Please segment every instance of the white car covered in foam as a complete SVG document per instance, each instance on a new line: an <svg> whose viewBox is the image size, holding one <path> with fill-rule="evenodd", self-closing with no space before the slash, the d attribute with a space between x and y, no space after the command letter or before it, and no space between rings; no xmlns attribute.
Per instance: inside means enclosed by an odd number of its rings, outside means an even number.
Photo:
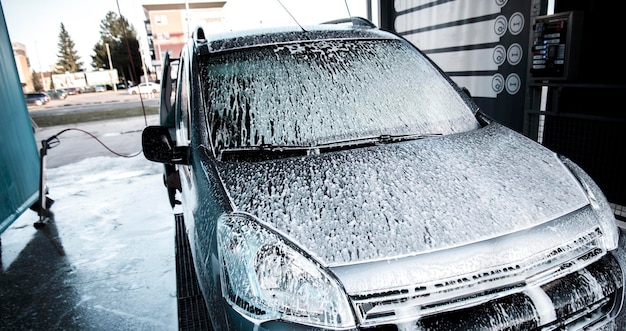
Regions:
<svg viewBox="0 0 626 331"><path fill-rule="evenodd" d="M360 24L356 18L353 26L324 25L291 30L250 32L209 38L200 29L180 55L173 103L161 105L162 126L147 127L143 134L144 154L148 159L166 164L166 180L173 206L180 195L198 279L215 330L542 330L611 327L622 307L624 283L624 260L614 216L600 189L578 165L486 117L460 89L418 49L399 36Z"/></svg>

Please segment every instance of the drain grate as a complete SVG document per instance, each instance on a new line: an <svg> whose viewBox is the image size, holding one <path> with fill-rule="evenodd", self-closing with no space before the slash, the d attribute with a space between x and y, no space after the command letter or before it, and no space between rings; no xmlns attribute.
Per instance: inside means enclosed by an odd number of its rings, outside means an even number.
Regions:
<svg viewBox="0 0 626 331"><path fill-rule="evenodd" d="M184 218L182 214L175 214L175 220L176 234L175 234L177 289L178 317L179 330L212 330L205 303L197 281L196 275L189 242L185 229Z"/></svg>

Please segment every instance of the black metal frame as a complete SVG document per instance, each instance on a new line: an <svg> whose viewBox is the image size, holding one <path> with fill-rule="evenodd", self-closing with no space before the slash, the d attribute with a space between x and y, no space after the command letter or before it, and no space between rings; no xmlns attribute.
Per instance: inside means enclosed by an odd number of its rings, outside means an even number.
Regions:
<svg viewBox="0 0 626 331"><path fill-rule="evenodd" d="M552 97L559 94L565 88L572 88L581 89L580 93L587 93L591 89L600 88L605 89L609 88L626 91L626 86L606 86L571 84L558 84L538 83L529 85L527 105L524 122L524 135L538 142L554 151L571 159L585 170L598 184L611 204L616 217L621 220L626 220L626 153L624 149L626 141L626 114L613 113L593 115L588 111L583 113L570 109L563 109L559 103L559 97ZM544 108L548 111L540 110L542 88L548 88L548 101Z"/></svg>

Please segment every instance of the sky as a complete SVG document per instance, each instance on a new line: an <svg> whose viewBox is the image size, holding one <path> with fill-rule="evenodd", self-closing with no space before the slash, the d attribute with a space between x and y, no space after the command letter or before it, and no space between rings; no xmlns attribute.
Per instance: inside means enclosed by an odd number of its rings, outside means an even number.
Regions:
<svg viewBox="0 0 626 331"><path fill-rule="evenodd" d="M107 12L112 11L127 18L138 33L139 39L144 49L144 54L148 54L147 43L143 21L145 18L141 3L164 2L160 0L151 1L143 0L17 0L0 0L10 36L11 42L18 42L25 45L32 68L36 71L47 70L57 62L58 44L61 22L74 42L84 68L89 69L94 46L100 38L100 23L106 16ZM224 10L223 22L229 22L225 29L253 28L260 26L271 26L270 21L274 20L276 25L291 24L290 17L286 15L278 0L227 0ZM282 0L282 2L302 24L317 22L348 16L345 0L314 0L310 1L294 0ZM366 0L346 0L352 16L367 17Z"/></svg>
<svg viewBox="0 0 626 331"><path fill-rule="evenodd" d="M5 18L11 42L18 42L25 45L33 69L38 71L42 68L46 71L57 62L58 44L61 22L74 42L84 68L90 68L91 58L93 54L93 48L100 38L100 23L108 11L112 11L119 15L119 12L128 19L136 31L145 31L142 23L144 15L139 1L131 0L119 0L119 9L117 0L99 0L95 1L73 0L1 0L2 8Z"/></svg>

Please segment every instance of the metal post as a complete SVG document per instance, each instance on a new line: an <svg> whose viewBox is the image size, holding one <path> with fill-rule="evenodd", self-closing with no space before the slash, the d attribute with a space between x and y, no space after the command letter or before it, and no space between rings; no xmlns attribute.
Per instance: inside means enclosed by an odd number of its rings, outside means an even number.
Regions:
<svg viewBox="0 0 626 331"><path fill-rule="evenodd" d="M145 76L145 80L146 82L149 81L149 77L148 75L146 66L145 61L145 57L142 46L141 45L141 40L142 39L138 38L139 44L139 50L142 63L143 76Z"/></svg>
<svg viewBox="0 0 626 331"><path fill-rule="evenodd" d="M115 84L113 84L113 82L111 74L111 70L113 70L111 58L109 44L107 43L105 43L106 48L107 52L108 59L109 65L109 74L110 82L115 92L116 90L117 92L117 85Z"/></svg>
<svg viewBox="0 0 626 331"><path fill-rule="evenodd" d="M190 38L191 38L190 20L189 9L189 4L187 0L185 2L185 9L186 23L187 31L186 40Z"/></svg>
<svg viewBox="0 0 626 331"><path fill-rule="evenodd" d="M49 215L47 203L46 188L45 176L46 160L47 151L49 148L47 139L41 141L42 146L40 150L40 169L39 192L39 207L38 209L39 221L34 224L35 228L40 228L44 226L49 220Z"/></svg>
<svg viewBox="0 0 626 331"><path fill-rule="evenodd" d="M39 68L39 71L41 79L41 84L44 92L45 91L46 91L48 87L46 85L42 68L41 63L39 56L37 44L37 41L35 41L35 51L36 51Z"/></svg>

